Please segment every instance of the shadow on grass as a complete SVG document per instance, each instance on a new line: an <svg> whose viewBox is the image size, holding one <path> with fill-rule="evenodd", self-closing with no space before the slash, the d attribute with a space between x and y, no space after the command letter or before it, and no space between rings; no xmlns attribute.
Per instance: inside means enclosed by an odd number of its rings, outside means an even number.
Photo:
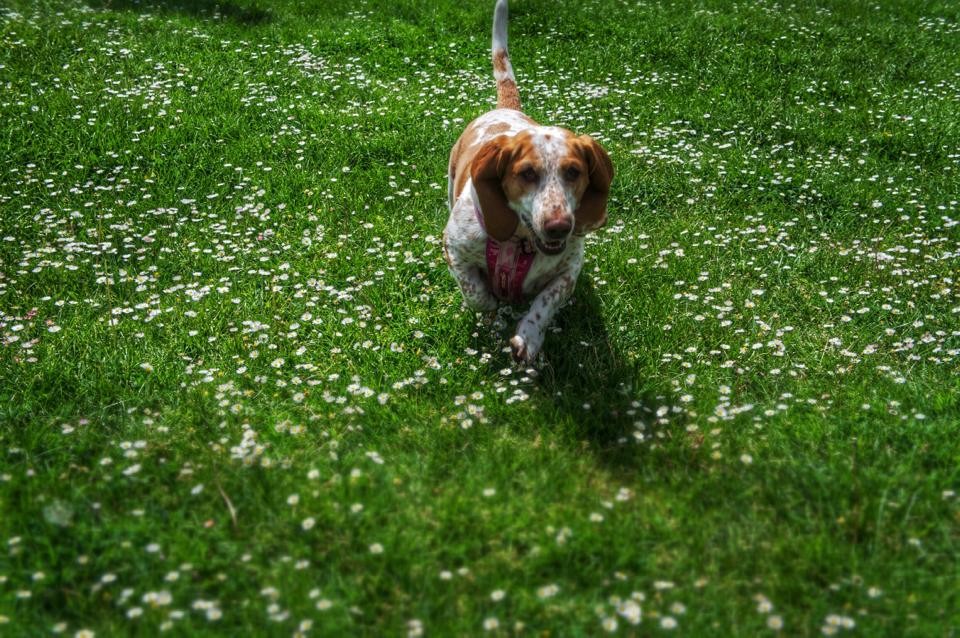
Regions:
<svg viewBox="0 0 960 638"><path fill-rule="evenodd" d="M126 10L144 13L158 12L175 13L200 18L229 20L242 25L253 26L268 23L272 17L271 12L255 5L227 0L88 0L88 4L95 8L107 10Z"/></svg>
<svg viewBox="0 0 960 638"><path fill-rule="evenodd" d="M540 371L539 385L543 393L541 409L554 412L576 424L578 438L589 443L592 451L600 461L614 469L629 470L642 460L643 455L635 435L649 436L657 407L672 404L667 393L657 391L665 384L654 380L646 384L639 376L637 369L620 354L603 321L600 299L590 282L581 280L572 302L559 313L556 324L563 331L549 339L546 348L547 362Z"/></svg>

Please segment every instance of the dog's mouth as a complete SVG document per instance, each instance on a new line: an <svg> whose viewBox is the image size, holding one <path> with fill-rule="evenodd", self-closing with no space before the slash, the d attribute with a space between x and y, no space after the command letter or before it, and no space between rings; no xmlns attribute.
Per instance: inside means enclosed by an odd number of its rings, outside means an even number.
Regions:
<svg viewBox="0 0 960 638"><path fill-rule="evenodd" d="M560 253L564 250L566 243L565 239L549 241L543 240L539 236L535 236L535 243L539 251L548 255L555 255Z"/></svg>
<svg viewBox="0 0 960 638"><path fill-rule="evenodd" d="M565 249L567 238L555 240L547 240L542 238L534 229L532 224L526 219L521 216L521 221L523 225L529 232L532 237L537 250L542 253L548 255L556 255L560 253Z"/></svg>

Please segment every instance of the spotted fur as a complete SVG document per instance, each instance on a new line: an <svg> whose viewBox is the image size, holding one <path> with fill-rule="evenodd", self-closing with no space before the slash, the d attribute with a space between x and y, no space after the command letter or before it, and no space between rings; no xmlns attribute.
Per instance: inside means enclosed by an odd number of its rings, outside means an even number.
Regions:
<svg viewBox="0 0 960 638"><path fill-rule="evenodd" d="M478 117L468 125L452 149L448 169L448 202L451 214L444 232L444 252L450 271L457 282L468 307L482 311L493 311L499 303L489 286L485 250L488 237L498 241L529 241L537 247L537 254L522 287L524 297L531 300L529 310L520 321L510 342L515 359L526 362L534 360L542 348L545 333L556 312L572 295L584 258L584 235L602 226L606 220L606 202L614 172L608 154L590 136L578 136L565 129L540 125L520 111L519 95L507 50L507 1L497 0L494 15L492 57L497 89L497 108Z"/></svg>

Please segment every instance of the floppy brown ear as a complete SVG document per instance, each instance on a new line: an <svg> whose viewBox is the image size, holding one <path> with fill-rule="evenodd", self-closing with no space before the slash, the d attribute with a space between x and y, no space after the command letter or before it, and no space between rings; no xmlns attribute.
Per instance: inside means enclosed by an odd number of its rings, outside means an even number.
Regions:
<svg viewBox="0 0 960 638"><path fill-rule="evenodd" d="M471 166L471 174L472 182L477 194L485 228L488 235L499 241L508 241L514 233L518 224L517 214L509 208L508 201L502 186L502 179L509 164L511 153L508 136L498 136L484 144L474 157Z"/></svg>
<svg viewBox="0 0 960 638"><path fill-rule="evenodd" d="M607 219L606 209L608 196L614 173L613 165L607 153L597 142L587 135L583 135L578 138L583 156L587 163L589 182L578 207L574 213L575 219L575 233L581 235L599 228L605 224Z"/></svg>

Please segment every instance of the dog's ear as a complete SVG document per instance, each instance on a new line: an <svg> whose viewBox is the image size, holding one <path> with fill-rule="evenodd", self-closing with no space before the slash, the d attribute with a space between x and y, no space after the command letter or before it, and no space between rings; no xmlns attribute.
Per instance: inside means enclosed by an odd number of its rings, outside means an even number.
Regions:
<svg viewBox="0 0 960 638"><path fill-rule="evenodd" d="M514 233L519 221L515 212L510 209L502 184L502 180L512 159L512 146L508 137L501 135L485 143L474 157L471 166L471 174L472 182L478 196L481 213L486 231L490 236L499 241L508 241Z"/></svg>
<svg viewBox="0 0 960 638"><path fill-rule="evenodd" d="M582 235L602 227L606 223L607 217L606 210L609 191L614 174L613 165L606 151L593 139L587 135L581 135L577 142L588 168L588 176L589 182L578 207L574 213L575 219L575 234Z"/></svg>

